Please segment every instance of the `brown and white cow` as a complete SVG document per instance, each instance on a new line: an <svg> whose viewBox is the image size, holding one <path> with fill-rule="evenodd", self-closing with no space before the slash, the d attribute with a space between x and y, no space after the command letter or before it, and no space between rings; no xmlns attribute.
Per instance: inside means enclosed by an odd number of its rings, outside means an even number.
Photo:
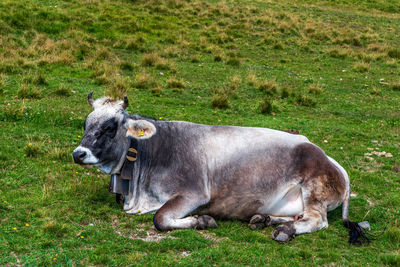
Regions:
<svg viewBox="0 0 400 267"><path fill-rule="evenodd" d="M84 127L85 132L80 144L73 152L74 162L83 165L94 165L109 174L118 174L123 170L128 181L124 196L124 211L133 214L155 212L153 222L158 231L185 228L194 228L201 229L218 226L214 218L233 219L248 221L251 229L259 229L271 225L278 224L271 235L273 239L280 242L285 242L297 235L316 231L328 227L327 212L336 208L342 204L342 216L345 226L350 229L351 242L356 242L358 235L364 236L358 224L349 221L348 216L350 185L347 173L336 161L329 157L317 146L313 144L304 136L265 128L203 125L180 121L159 121L135 115L131 116L125 112L128 102L127 98L119 102L108 98L101 98L94 101L90 92L88 99L94 110L87 117Z"/></svg>

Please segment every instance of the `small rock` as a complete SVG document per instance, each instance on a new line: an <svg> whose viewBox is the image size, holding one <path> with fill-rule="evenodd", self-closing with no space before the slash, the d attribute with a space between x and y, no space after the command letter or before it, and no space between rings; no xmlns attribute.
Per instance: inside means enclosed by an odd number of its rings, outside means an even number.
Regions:
<svg viewBox="0 0 400 267"><path fill-rule="evenodd" d="M364 221L357 224L363 229L370 231L371 229L371 227L368 221Z"/></svg>
<svg viewBox="0 0 400 267"><path fill-rule="evenodd" d="M396 172L400 172L400 167L398 166L394 166L394 171Z"/></svg>

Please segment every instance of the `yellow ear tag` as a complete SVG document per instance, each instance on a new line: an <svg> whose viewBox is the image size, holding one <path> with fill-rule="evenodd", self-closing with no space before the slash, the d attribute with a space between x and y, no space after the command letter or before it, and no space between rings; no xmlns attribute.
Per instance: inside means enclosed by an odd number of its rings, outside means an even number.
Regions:
<svg viewBox="0 0 400 267"><path fill-rule="evenodd" d="M144 136L144 131L145 130L141 129L139 135L137 136L141 137L139 136Z"/></svg>

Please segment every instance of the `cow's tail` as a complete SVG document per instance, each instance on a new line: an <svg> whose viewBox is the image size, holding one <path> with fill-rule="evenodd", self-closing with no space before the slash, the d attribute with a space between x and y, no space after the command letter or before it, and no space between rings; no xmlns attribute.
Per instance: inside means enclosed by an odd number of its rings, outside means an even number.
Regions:
<svg viewBox="0 0 400 267"><path fill-rule="evenodd" d="M369 223L367 222L358 223L350 221L349 218L349 212L350 188L350 184L348 175L346 171L340 165L336 163L343 174L346 181L346 192L344 200L342 206L342 217L344 226L348 229L349 233L349 243L352 244L357 244L368 243L370 242L370 238L368 237L366 233L366 229L369 228Z"/></svg>
<svg viewBox="0 0 400 267"><path fill-rule="evenodd" d="M345 169L341 166L333 159L329 157L331 161L340 171L343 175L345 180L346 187L346 191L344 199L342 205L342 217L344 226L348 229L349 233L349 244L355 244L370 243L370 238L366 234L366 230L369 226L368 222L357 223L349 220L349 209L350 191L351 193L350 187L350 183L348 175Z"/></svg>

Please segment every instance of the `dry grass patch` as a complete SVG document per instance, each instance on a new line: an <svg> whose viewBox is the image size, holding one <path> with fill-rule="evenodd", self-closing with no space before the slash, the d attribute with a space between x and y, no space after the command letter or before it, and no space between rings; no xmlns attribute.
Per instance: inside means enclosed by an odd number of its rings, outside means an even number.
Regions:
<svg viewBox="0 0 400 267"><path fill-rule="evenodd" d="M241 63L239 59L234 57L230 57L226 62L226 64L236 67L239 67Z"/></svg>
<svg viewBox="0 0 400 267"><path fill-rule="evenodd" d="M169 70L173 72L174 73L176 72L176 68L174 64L175 63L173 63L166 59L161 58L155 65L156 68L160 70Z"/></svg>
<svg viewBox="0 0 400 267"><path fill-rule="evenodd" d="M273 106L272 101L269 97L265 97L261 103L260 102L259 109L262 114L267 114L265 115L271 114L273 110Z"/></svg>
<svg viewBox="0 0 400 267"><path fill-rule="evenodd" d="M129 86L130 83L129 78L127 78L120 76L116 76L113 81L112 81L110 86L106 88L105 94L113 99L123 99L124 96L126 96Z"/></svg>
<svg viewBox="0 0 400 267"><path fill-rule="evenodd" d="M394 91L400 91L400 81L394 83L392 83L391 86Z"/></svg>
<svg viewBox="0 0 400 267"><path fill-rule="evenodd" d="M378 43L372 43L367 46L367 48L369 51L380 52L386 52L388 51L388 47L387 45L383 45Z"/></svg>
<svg viewBox="0 0 400 267"><path fill-rule="evenodd" d="M162 56L164 57L173 58L178 57L178 56L180 53L180 49L176 46L171 46L164 48L162 52L161 53Z"/></svg>
<svg viewBox="0 0 400 267"><path fill-rule="evenodd" d="M69 86L63 83L62 84L61 83L55 91L55 94L59 96L70 96L72 92L72 91Z"/></svg>
<svg viewBox="0 0 400 267"><path fill-rule="evenodd" d="M258 79L255 73L254 72L250 72L247 76L246 78L247 82L248 85L250 86L254 86L258 83Z"/></svg>
<svg viewBox="0 0 400 267"><path fill-rule="evenodd" d="M141 59L141 65L145 67L155 66L156 64L161 63L159 62L163 59L160 56L155 53L151 53L147 54L144 54Z"/></svg>
<svg viewBox="0 0 400 267"><path fill-rule="evenodd" d="M295 101L298 105L302 106L311 107L315 107L317 103L315 99L309 96L300 94L296 97Z"/></svg>
<svg viewBox="0 0 400 267"><path fill-rule="evenodd" d="M174 91L182 92L185 87L185 83L183 79L179 79L174 76L171 76L167 82L167 87L176 90Z"/></svg>
<svg viewBox="0 0 400 267"><path fill-rule="evenodd" d="M231 78L229 85L230 94L233 96L237 96L238 90L240 85L242 81L241 77L237 75L236 75Z"/></svg>
<svg viewBox="0 0 400 267"><path fill-rule="evenodd" d="M161 95L163 91L161 87L159 86L155 86L151 91L153 95L157 96L161 96Z"/></svg>
<svg viewBox="0 0 400 267"><path fill-rule="evenodd" d="M145 72L140 72L142 73L137 74L135 78L135 86L136 88L147 89L155 86L156 84L156 83L153 77L149 74Z"/></svg>
<svg viewBox="0 0 400 267"><path fill-rule="evenodd" d="M228 93L224 90L223 89L219 89L217 90L216 90L212 97L211 104L212 107L216 108L220 108L220 109L229 107L229 102L228 97L229 97Z"/></svg>
<svg viewBox="0 0 400 267"><path fill-rule="evenodd" d="M388 56L392 58L400 59L400 49L398 48L392 48L394 49L390 49L387 53Z"/></svg>
<svg viewBox="0 0 400 267"><path fill-rule="evenodd" d="M372 87L371 92L370 91L371 95L376 96L380 96L382 95L382 91L381 88L376 87Z"/></svg>
<svg viewBox="0 0 400 267"><path fill-rule="evenodd" d="M316 83L317 84L310 84L308 87L309 94L310 93L316 95L322 94L321 93L323 90L322 86L320 84Z"/></svg>
<svg viewBox="0 0 400 267"><path fill-rule="evenodd" d="M21 99L26 99L30 98L33 99L37 99L41 98L41 91L35 87L31 85L28 85L24 83L23 82L17 92L17 97Z"/></svg>
<svg viewBox="0 0 400 267"><path fill-rule="evenodd" d="M351 49L339 48L333 48L328 50L328 54L332 57L336 58L343 59L347 57L351 57L353 55L353 51Z"/></svg>
<svg viewBox="0 0 400 267"><path fill-rule="evenodd" d="M259 90L269 95L272 95L277 93L278 89L278 85L275 81L271 80L266 81L266 80L259 82L258 88Z"/></svg>
<svg viewBox="0 0 400 267"><path fill-rule="evenodd" d="M370 66L369 63L363 62L356 62L353 66L353 70L357 72L366 72L368 71Z"/></svg>

